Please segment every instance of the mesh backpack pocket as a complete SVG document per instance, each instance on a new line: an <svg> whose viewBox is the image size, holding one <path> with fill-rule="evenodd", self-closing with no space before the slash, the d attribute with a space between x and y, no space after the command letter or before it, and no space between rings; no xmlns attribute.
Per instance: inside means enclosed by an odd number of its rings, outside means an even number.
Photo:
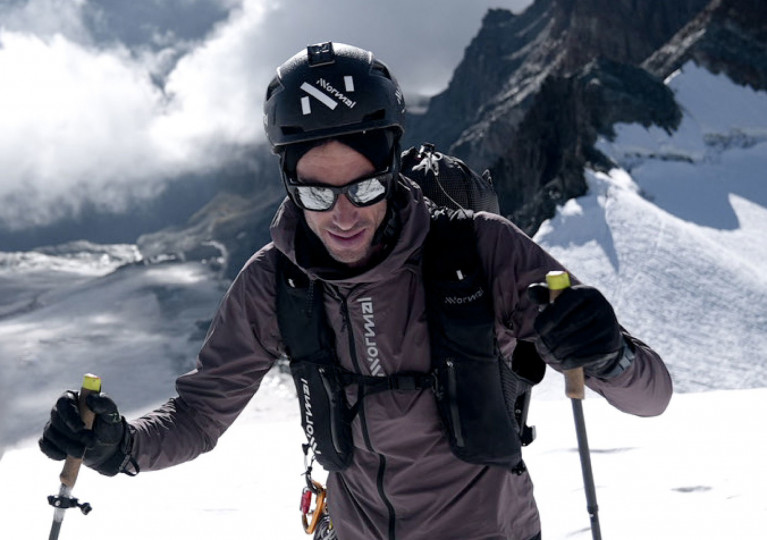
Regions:
<svg viewBox="0 0 767 540"><path fill-rule="evenodd" d="M420 186L425 196L438 205L450 208L499 213L498 199L489 169L480 174L470 168L459 158L436 151L433 144L425 143L418 148L412 147L402 153L401 164L401 173Z"/></svg>

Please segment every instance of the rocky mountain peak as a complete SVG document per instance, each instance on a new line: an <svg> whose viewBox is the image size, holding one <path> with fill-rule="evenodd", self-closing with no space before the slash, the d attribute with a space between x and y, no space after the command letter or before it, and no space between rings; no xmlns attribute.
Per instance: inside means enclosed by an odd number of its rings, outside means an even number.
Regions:
<svg viewBox="0 0 767 540"><path fill-rule="evenodd" d="M564 39L566 54L565 68L577 68L595 57L604 57L617 61L635 64L641 62L667 41L679 28L704 7L705 0L680 0L672 2L661 0L557 0L558 27L565 35Z"/></svg>
<svg viewBox="0 0 767 540"><path fill-rule="evenodd" d="M411 119L407 140L415 144L427 138L444 148L469 144L470 148L461 151L463 157L477 166L487 164L499 153L493 143L482 139L486 130L499 118L506 125L510 119L520 119L513 111L528 104L530 96L537 92L546 77L571 74L598 57L631 64L640 64L705 6L707 0L680 0L671 4L661 0L537 0L520 15L501 9L488 10L477 35L469 45L446 90L432 99L427 114Z"/></svg>
<svg viewBox="0 0 767 540"><path fill-rule="evenodd" d="M442 151L454 153L477 169L490 168L498 189L502 212L532 235L559 203L586 192L583 167L609 167L594 145L599 134L610 137L615 122L632 122L674 129L681 116L672 95L663 83L663 78L690 58L712 71L728 73L733 81L763 89L767 68L765 49L765 6L758 0L685 0L672 2L653 0L537 0L520 15L501 10L489 10L476 37L471 42L447 89L432 99L425 114L412 117L407 142L414 144L427 140L435 143Z"/></svg>

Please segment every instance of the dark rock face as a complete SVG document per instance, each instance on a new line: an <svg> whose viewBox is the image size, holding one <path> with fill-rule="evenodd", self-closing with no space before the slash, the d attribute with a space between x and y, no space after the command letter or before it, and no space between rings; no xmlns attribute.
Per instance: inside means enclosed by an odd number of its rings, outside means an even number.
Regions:
<svg viewBox="0 0 767 540"><path fill-rule="evenodd" d="M654 124L671 130L678 125L681 115L670 90L658 80L640 68L604 59L593 61L571 76L551 76L545 81L510 140L509 149L496 162L491 170L499 193L500 205L518 226L532 234L545 219L552 216L557 204L562 204L569 198L585 194L587 189L583 174L584 166L605 170L609 165L606 158L594 148L598 135L613 136L612 126L618 122L639 123L646 126Z"/></svg>
<svg viewBox="0 0 767 540"><path fill-rule="evenodd" d="M661 80L637 67L705 7L706 0L686 0L667 2L660 0L538 0L519 16L504 10L489 11L476 38L472 41L447 90L433 98L425 115L411 117L406 143L433 142L444 151L454 153L477 169L490 168L497 185L502 211L530 234L536 231L542 220L551 216L557 203L586 192L583 165L604 159L592 148L598 134L610 135L614 121L653 123L672 129L680 114Z"/></svg>
<svg viewBox="0 0 767 540"><path fill-rule="evenodd" d="M661 0L560 0L558 14L559 28L565 35L564 39L566 54L565 69L577 68L597 57L603 57L624 63L637 64L645 59L661 46L698 12L703 8L708 0L676 0L672 2Z"/></svg>
<svg viewBox="0 0 767 540"><path fill-rule="evenodd" d="M644 62L643 67L658 77L665 78L688 61L693 61L714 73L723 73L736 83L759 90L767 90L767 3L759 0L715 0L666 44Z"/></svg>
<svg viewBox="0 0 767 540"><path fill-rule="evenodd" d="M480 122L487 111L492 111L511 100L511 107L524 99L528 83L537 77L541 79L557 64L558 47L555 43L547 44L551 31L554 1L550 0L539 0L519 16L502 9L489 10L484 19L480 31L467 48L464 58L457 67L447 90L432 98L426 115L412 118L408 124L406 146L417 144L426 140L434 142L438 148L447 149L460 139L464 131Z"/></svg>

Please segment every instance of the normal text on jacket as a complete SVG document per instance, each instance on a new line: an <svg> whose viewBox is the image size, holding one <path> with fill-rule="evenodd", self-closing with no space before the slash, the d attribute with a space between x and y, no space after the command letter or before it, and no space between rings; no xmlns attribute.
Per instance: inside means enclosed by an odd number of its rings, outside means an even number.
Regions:
<svg viewBox="0 0 767 540"><path fill-rule="evenodd" d="M371 297L366 297L358 300L360 305L364 323L364 332L365 354L371 374L375 376L384 376L385 374L381 365L379 354L379 349L377 345L374 316L374 307Z"/></svg>
<svg viewBox="0 0 767 540"><path fill-rule="evenodd" d="M460 305L473 302L480 298L484 295L484 291L481 287L473 293L469 295L461 297L457 296L446 296L443 301L447 304L456 305Z"/></svg>
<svg viewBox="0 0 767 540"><path fill-rule="evenodd" d="M314 425L310 390L308 382L305 378L301 378L304 408L303 412L304 414L304 425L305 433L308 443L315 454L322 454L317 447L317 443L314 436Z"/></svg>

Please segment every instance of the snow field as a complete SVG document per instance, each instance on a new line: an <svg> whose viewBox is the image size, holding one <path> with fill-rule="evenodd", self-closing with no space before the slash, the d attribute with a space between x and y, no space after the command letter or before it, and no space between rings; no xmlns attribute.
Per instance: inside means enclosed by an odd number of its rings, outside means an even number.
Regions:
<svg viewBox="0 0 767 540"><path fill-rule="evenodd" d="M638 418L620 413L589 393L584 405L604 538L637 539L761 539L767 528L767 500L763 491L767 476L762 460L767 451L767 434L757 413L764 410L767 389L693 393L675 396L665 414L655 418ZM304 539L298 504L303 484L303 457L300 447L303 440L290 381L272 374L264 391L257 395L215 450L189 463L162 471L109 478L84 468L73 494L94 506L88 517L70 509L63 524L61 539L103 537L112 540L179 538L191 540L262 538ZM570 404L565 398L534 401L529 421L538 428L538 439L524 451L535 486L546 539L591 539ZM45 537L53 514L45 498L57 491L60 464L49 460L39 452L33 440L27 440L7 451L0 464L0 538L11 540ZM551 372L544 385L560 386L561 377ZM321 470L314 477L323 478Z"/></svg>

